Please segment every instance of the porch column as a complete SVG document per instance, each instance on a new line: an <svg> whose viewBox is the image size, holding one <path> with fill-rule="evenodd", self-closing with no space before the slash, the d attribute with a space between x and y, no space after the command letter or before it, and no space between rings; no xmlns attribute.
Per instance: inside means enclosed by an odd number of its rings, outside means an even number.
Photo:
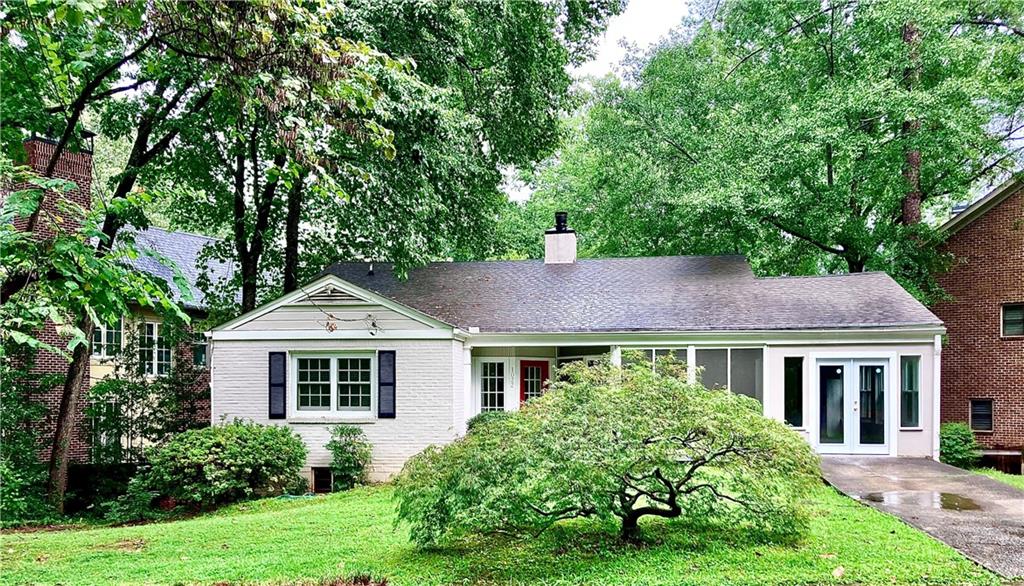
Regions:
<svg viewBox="0 0 1024 586"><path fill-rule="evenodd" d="M474 403L472 361L472 347L468 346L464 346L463 353L463 418L456 430L459 435L465 434L466 430L466 424L470 418L474 415Z"/></svg>
<svg viewBox="0 0 1024 586"><path fill-rule="evenodd" d="M686 361L687 371L687 380L689 384L696 384L696 372L697 367L696 362L696 348L693 344L687 347Z"/></svg>
<svg viewBox="0 0 1024 586"><path fill-rule="evenodd" d="M610 346L610 359L613 366L618 368L622 366L622 357L621 346Z"/></svg>
<svg viewBox="0 0 1024 586"><path fill-rule="evenodd" d="M762 392L762 414L766 417L771 417L773 413L769 412L768 395L769 397L770 373L769 347L766 343L763 347L762 360L762 382L761 386Z"/></svg>
<svg viewBox="0 0 1024 586"><path fill-rule="evenodd" d="M933 376L932 425L932 459L939 462L940 454L940 420L941 414L940 410L941 378L941 366L942 336L938 334L934 336L933 347Z"/></svg>

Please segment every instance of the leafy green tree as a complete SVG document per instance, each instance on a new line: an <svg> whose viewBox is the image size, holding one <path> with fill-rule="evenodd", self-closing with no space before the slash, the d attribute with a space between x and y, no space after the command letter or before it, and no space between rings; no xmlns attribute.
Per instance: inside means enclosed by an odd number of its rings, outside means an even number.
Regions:
<svg viewBox="0 0 1024 586"><path fill-rule="evenodd" d="M805 441L782 423L761 416L760 404L747 397L687 384L683 370L665 362L656 374L649 366L588 368L580 364L567 368L570 382L556 382L546 394L525 404L518 412L477 422L467 436L443 447L431 447L409 461L396 481L399 520L411 524L412 537L419 545L433 545L474 532L538 532L565 518L618 519L623 539L634 540L640 536L639 520L645 517L679 518L757 528L769 539L797 537L807 524L801 498L818 480L818 461Z"/></svg>
<svg viewBox="0 0 1024 586"><path fill-rule="evenodd" d="M326 25L339 35L368 45L410 66L389 68L383 60L370 64L376 83L367 117L390 134L384 147L346 132L334 132L315 157L289 158L274 197L263 200L264 215L253 213L246 223L248 239L262 230L262 242L284 242L284 247L268 244L260 253L257 281L261 300L288 291L340 258L395 261L399 271L436 258L465 258L494 241L494 219L503 202L499 169L506 165L529 165L550 153L559 138L558 116L573 105L566 65L586 57L594 34L603 29L608 17L622 9L621 1L592 3L489 2L418 3L390 1L349 4ZM209 169L196 173L182 165L182 174L211 184L176 192L175 221L182 226L228 232L233 221L230 186L212 185L226 175ZM237 234L211 254L240 263L250 254L239 249ZM261 166L274 167L272 150L260 153ZM189 156L181 162L202 166L209 157ZM251 307L251 297L243 293L243 308ZM221 296L232 300L232 290Z"/></svg>
<svg viewBox="0 0 1024 586"><path fill-rule="evenodd" d="M869 2L737 0L708 4L705 18L685 23L675 41L665 43L639 62L626 83L600 82L572 140L538 179L541 206L552 200L576 212L574 223L587 225L585 249L599 254L744 252L759 272L791 274L885 269L922 300L941 295L930 275L944 264L935 247L940 238L921 216L940 217L979 180L990 179L1019 165L1024 95L1023 37L1024 5L1014 2L957 3L934 0Z"/></svg>

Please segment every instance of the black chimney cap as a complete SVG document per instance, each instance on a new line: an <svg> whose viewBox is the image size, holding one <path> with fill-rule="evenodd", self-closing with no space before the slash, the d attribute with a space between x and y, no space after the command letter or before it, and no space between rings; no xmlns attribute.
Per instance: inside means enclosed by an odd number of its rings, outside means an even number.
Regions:
<svg viewBox="0 0 1024 586"><path fill-rule="evenodd" d="M546 231L546 233L571 233L575 231L567 227L567 217L568 213L565 211L555 211L555 227Z"/></svg>

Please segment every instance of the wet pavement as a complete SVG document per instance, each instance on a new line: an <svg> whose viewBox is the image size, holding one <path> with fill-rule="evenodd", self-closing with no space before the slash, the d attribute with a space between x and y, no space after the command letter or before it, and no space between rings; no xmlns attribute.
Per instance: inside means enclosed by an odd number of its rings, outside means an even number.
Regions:
<svg viewBox="0 0 1024 586"><path fill-rule="evenodd" d="M823 456L822 469L827 481L840 491L871 506L899 517L909 524L948 544L983 566L1007 578L1024 577L1024 492L993 479L927 459L877 457Z"/></svg>

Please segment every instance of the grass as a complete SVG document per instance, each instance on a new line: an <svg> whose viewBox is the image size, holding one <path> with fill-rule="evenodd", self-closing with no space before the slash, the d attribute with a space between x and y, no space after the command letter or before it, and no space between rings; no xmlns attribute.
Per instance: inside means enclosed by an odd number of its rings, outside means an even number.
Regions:
<svg viewBox="0 0 1024 586"><path fill-rule="evenodd" d="M654 542L644 547L623 546L601 527L589 522L576 522L558 526L537 539L488 539L440 551L419 551L409 543L405 529L395 529L391 490L386 486L359 489L342 494L295 500L272 499L239 505L199 518L144 526L3 534L0 583L88 584L165 583L201 584L218 582L271 583L364 573L387 578L392 585L469 583L682 585L755 584L999 584L995 578L946 546L890 517L857 503L824 486L816 490L812 504L814 515L809 535L797 546L752 545L741 534L689 532L679 523L651 523L646 526Z"/></svg>
<svg viewBox="0 0 1024 586"><path fill-rule="evenodd" d="M984 468L980 469L973 469L974 472L979 473L1014 487L1020 490L1024 490L1024 475L1008 474L992 468Z"/></svg>

